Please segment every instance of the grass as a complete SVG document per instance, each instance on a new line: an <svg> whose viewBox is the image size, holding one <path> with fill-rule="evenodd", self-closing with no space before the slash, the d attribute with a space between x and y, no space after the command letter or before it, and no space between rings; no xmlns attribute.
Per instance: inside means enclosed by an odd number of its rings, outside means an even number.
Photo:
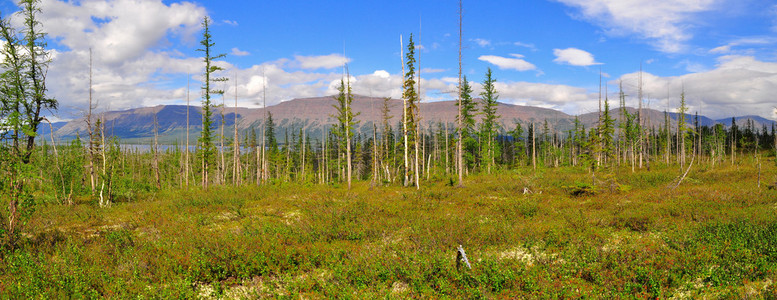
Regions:
<svg viewBox="0 0 777 300"><path fill-rule="evenodd" d="M777 191L756 188L754 170L744 166L694 170L675 191L666 188L676 178L677 168L632 172L625 168L601 177L629 188L590 188L591 175L575 169L505 171L497 174L470 176L464 188L450 187L447 177L427 184L420 190L397 187L369 188L368 183L358 182L350 192L340 187L285 184L259 187L214 187L209 190L191 189L139 194L133 202L118 203L102 210L89 200L71 206L53 205L39 206L26 227L21 248L0 254L0 294L13 298L262 298L405 298L410 297L453 298L776 298L777 290ZM473 270L456 270L456 246L463 245ZM584 187L587 192L576 195L569 187Z"/></svg>

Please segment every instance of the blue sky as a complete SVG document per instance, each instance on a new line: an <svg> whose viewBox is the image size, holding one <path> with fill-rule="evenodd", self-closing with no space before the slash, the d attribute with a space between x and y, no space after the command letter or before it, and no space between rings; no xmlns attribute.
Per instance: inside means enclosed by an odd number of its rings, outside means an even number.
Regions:
<svg viewBox="0 0 777 300"><path fill-rule="evenodd" d="M42 0L42 24L49 34L53 57L49 78L50 93L62 103L58 118L72 119L85 109L88 92L88 48L94 52L94 96L101 111L186 102L187 75L191 73L190 100L199 102L199 79L203 68L199 56L200 22L207 15L214 20L213 31L216 51L228 54L222 63L226 70L223 75L231 79L225 89L231 104L235 96L235 83L240 106L257 107L265 97L268 105L295 98L330 95L342 75L342 62L348 61L355 92L366 95L399 97L401 91L400 34L406 43L411 32L415 36L423 72L424 102L452 99L457 73L458 1L256 1L242 0L181 2L144 0L82 1ZM559 0L555 1L464 1L464 73L472 82L481 82L487 67L493 68L502 102L553 108L573 115L597 110L600 70L615 104L619 82L623 82L628 106L637 106L638 71L643 67L644 106L672 111L679 106L679 96L684 87L691 110L714 118L750 114L777 119L777 3L757 0L704 0L682 1L656 0ZM0 11L5 18L17 9L12 1L0 1Z"/></svg>

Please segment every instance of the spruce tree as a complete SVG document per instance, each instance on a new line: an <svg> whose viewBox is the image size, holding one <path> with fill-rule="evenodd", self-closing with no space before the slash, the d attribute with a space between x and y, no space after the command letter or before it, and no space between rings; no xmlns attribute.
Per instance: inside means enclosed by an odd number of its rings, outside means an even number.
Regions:
<svg viewBox="0 0 777 300"><path fill-rule="evenodd" d="M214 124L212 118L214 105L211 100L211 95L221 95L224 91L211 89L211 82L220 81L224 81L227 79L214 77L214 73L223 69L215 64L215 60L225 57L225 54L216 55L212 54L213 48L215 44L212 40L210 29L211 20L206 16L203 20L202 24L203 28L203 35L200 44L202 48L196 50L204 53L203 63L205 63L204 78L202 88L202 131L199 139L199 143L201 154L203 178L202 177L203 186L207 188L209 180L209 174L212 164L214 163L216 150L213 141L213 136Z"/></svg>
<svg viewBox="0 0 777 300"><path fill-rule="evenodd" d="M614 145L613 136L614 132L615 120L610 116L609 107L609 101L607 96L605 96L604 107L602 114L602 118L601 127L599 130L601 137L601 152L603 160L605 163L609 161L614 151Z"/></svg>
<svg viewBox="0 0 777 300"><path fill-rule="evenodd" d="M338 90L338 96L335 98L336 104L332 106L336 109L336 115L333 117L337 118L338 122L334 132L338 139L341 151L345 151L345 155L347 160L347 179L348 187L350 190L352 175L352 161L351 144L354 134L354 127L358 122L354 121L354 117L358 115L353 113L352 106L353 97L350 84L346 85L342 78Z"/></svg>
<svg viewBox="0 0 777 300"><path fill-rule="evenodd" d="M418 141L418 124L419 120L418 109L418 94L416 90L415 47L413 40L413 36L411 33L407 47L406 60L406 71L404 75L403 92L403 97L406 101L407 105L407 117L405 129L407 131L404 133L407 137L407 150L412 151L413 163L409 164L409 170L406 170L407 177L414 182L418 189L420 186L419 180L418 159L418 148L416 144Z"/></svg>
<svg viewBox="0 0 777 300"><path fill-rule="evenodd" d="M680 151L679 150L680 161L679 161L681 169L685 166L686 147L685 143L686 135L688 130L686 122L686 116L687 108L685 100L685 95L684 90L681 92L680 106L678 109L679 116L678 117L678 136Z"/></svg>
<svg viewBox="0 0 777 300"><path fill-rule="evenodd" d="M475 129L475 115L477 112L476 105L471 95L472 89L465 75L462 80L460 99L460 103L461 117L459 121L462 124L460 137L462 145L463 165L461 166L465 169L475 163L475 151L477 148L477 142L474 137Z"/></svg>
<svg viewBox="0 0 777 300"><path fill-rule="evenodd" d="M512 138L512 151L513 165L515 166L519 161L525 157L525 147L524 142L520 140L523 139L523 133L524 129L522 127L521 123L515 121L515 126L513 130L509 132Z"/></svg>
<svg viewBox="0 0 777 300"><path fill-rule="evenodd" d="M500 117L497 113L497 101L499 96L494 85L496 81L492 76L492 70L488 67L483 84L483 92L479 93L482 99L482 110L483 116L481 128L481 155L483 163L486 167L486 171L490 173L492 168L495 164L496 152L498 148L494 141L498 133L498 125L497 120Z"/></svg>

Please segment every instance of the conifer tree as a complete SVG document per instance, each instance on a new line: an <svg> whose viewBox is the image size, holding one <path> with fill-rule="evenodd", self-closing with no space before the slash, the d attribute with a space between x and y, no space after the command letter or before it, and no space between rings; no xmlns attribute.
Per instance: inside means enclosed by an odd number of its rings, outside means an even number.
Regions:
<svg viewBox="0 0 777 300"><path fill-rule="evenodd" d="M338 122L334 132L338 138L340 147L338 148L345 151L346 163L346 172L348 187L350 190L352 177L352 158L351 143L354 135L353 131L355 126L358 122L354 120L354 117L359 115L352 112L352 105L353 97L350 84L346 85L342 78L338 90L338 96L334 99L338 102L333 106L336 110L336 115L333 117L337 118Z"/></svg>
<svg viewBox="0 0 777 300"><path fill-rule="evenodd" d="M47 96L46 76L51 58L46 42L46 33L42 32L41 25L38 16L40 12L39 0L23 0L19 2L21 9L17 14L23 18L22 35L18 34L8 18L0 18L0 37L3 43L0 53L2 60L0 64L0 126L0 140L10 141L10 145L5 143L0 144L0 172L11 176L0 176L0 198L4 207L8 207L8 216L0 215L7 227L0 231L6 245L14 248L20 225L23 224L22 218L28 217L32 213L33 198L28 183L36 175L30 166L35 148L37 134L40 124L44 121L41 112L57 109L58 104L56 100Z"/></svg>
<svg viewBox="0 0 777 300"><path fill-rule="evenodd" d="M515 126L513 130L509 132L512 138L512 153L513 165L517 165L517 164L525 155L525 147L524 142L520 141L523 137L523 133L524 129L522 127L521 123L515 121Z"/></svg>
<svg viewBox="0 0 777 300"><path fill-rule="evenodd" d="M463 76L460 98L460 106L461 116L459 120L458 120L462 125L459 138L462 144L463 158L463 168L467 169L467 167L473 165L475 158L475 154L474 152L477 146L477 142L473 136L475 132L475 114L477 113L475 103L471 96L472 89L465 75Z"/></svg>
<svg viewBox="0 0 777 300"><path fill-rule="evenodd" d="M215 44L212 40L210 29L211 20L206 16L203 20L202 24L203 28L203 35L200 44L203 48L196 50L204 53L203 61L205 64L204 77L202 89L202 128L201 135L199 139L199 145L201 153L202 167L203 176L202 181L204 187L207 188L209 181L209 176L210 170L215 159L216 150L213 141L213 134L214 126L212 118L214 107L211 100L211 95L221 95L224 91L211 89L211 82L218 81L224 81L227 79L213 77L215 72L222 71L221 67L215 65L215 60L225 57L225 54L216 55L212 54L213 48Z"/></svg>
<svg viewBox="0 0 777 300"><path fill-rule="evenodd" d="M491 168L495 165L496 152L498 148L494 140L498 133L498 125L497 120L499 116L497 113L497 101L499 96L494 85L496 81L492 76L491 68L488 68L486 74L483 84L483 92L479 93L482 99L482 107L483 119L481 129L481 155L483 163L486 167L487 174L491 172Z"/></svg>
<svg viewBox="0 0 777 300"><path fill-rule="evenodd" d="M681 171L685 164L686 148L685 142L686 136L688 130L686 122L686 115L687 108L685 100L685 94L683 89L681 96L680 101L680 106L678 109L678 139L679 143L678 144L680 148L679 155L679 160Z"/></svg>
<svg viewBox="0 0 777 300"><path fill-rule="evenodd" d="M457 100L458 107L457 128L459 135L459 139L457 139L456 150L456 160L458 180L459 181L458 186L463 187L463 174L464 170L463 163L463 149L462 138L463 134L462 111L463 106L461 97L463 88L462 81L462 55L463 23L463 7L462 0L459 0L459 11L458 9L459 17L459 36L458 59L458 102Z"/></svg>
<svg viewBox="0 0 777 300"><path fill-rule="evenodd" d="M412 152L413 161L408 168L411 170L406 170L409 179L413 181L416 187L420 189L418 163L418 148L416 144L418 141L418 123L419 119L418 110L418 94L416 90L415 47L413 40L413 36L411 33L407 49L408 51L405 56L406 60L406 71L404 75L403 92L403 97L406 101L407 105L406 109L407 115L405 130L406 139L407 143L406 148Z"/></svg>
<svg viewBox="0 0 777 300"><path fill-rule="evenodd" d="M602 118L601 127L599 131L601 138L601 152L604 163L608 162L611 158L612 154L614 150L614 145L613 136L614 132L615 120L610 116L609 107L609 101L607 96L605 94L604 109L602 113Z"/></svg>

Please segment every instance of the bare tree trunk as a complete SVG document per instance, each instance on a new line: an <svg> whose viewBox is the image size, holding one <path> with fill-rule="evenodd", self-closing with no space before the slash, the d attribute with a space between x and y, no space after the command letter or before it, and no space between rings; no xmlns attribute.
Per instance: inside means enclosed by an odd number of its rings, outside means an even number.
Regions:
<svg viewBox="0 0 777 300"><path fill-rule="evenodd" d="M88 156L87 168L89 173L90 178L90 182L91 192L93 196L95 192L96 179L95 162L95 146L94 133L92 121L92 111L94 107L92 97L92 91L93 93L92 84L92 50L90 47L89 52L89 98L88 111L86 121L88 129L89 140L89 144L87 152Z"/></svg>
<svg viewBox="0 0 777 300"><path fill-rule="evenodd" d="M376 185L377 183L379 174L378 169L378 155L377 150L378 152L377 141L377 128L375 123L373 123L373 146L372 169L372 178L370 186L372 187Z"/></svg>
<svg viewBox="0 0 777 300"><path fill-rule="evenodd" d="M449 132L448 123L446 120L445 125L445 147L444 145L445 153L445 171L446 175L448 175L450 171L450 165L449 161L450 153Z"/></svg>
<svg viewBox="0 0 777 300"><path fill-rule="evenodd" d="M159 168L158 151L159 153L158 138L158 127L157 114L155 113L153 117L154 127L154 135L153 158L153 167L155 176L155 180L157 188L161 190L161 185Z"/></svg>
<svg viewBox="0 0 777 300"><path fill-rule="evenodd" d="M328 132L326 127L324 127L323 134L323 155L322 153L323 159L323 171L324 175L323 177L324 183L328 182L329 171L328 166L329 161L328 160L328 147L327 142Z"/></svg>
<svg viewBox="0 0 777 300"><path fill-rule="evenodd" d="M347 181L348 189L351 190L352 178L352 167L351 134L351 121L352 123L350 112L349 104L351 97L350 80L350 76L349 71L347 75L348 92L347 97L345 102L346 120L346 127L345 125L346 132L345 136L346 140L346 145L347 173Z"/></svg>
<svg viewBox="0 0 777 300"><path fill-rule="evenodd" d="M644 146L644 137L643 130L644 132L643 116L643 112L642 108L643 104L642 77L642 67L640 66L639 80L638 87L638 99L639 103L638 108L639 106L638 117L638 127L639 131L638 140L639 164L639 168L641 169L643 165L643 157L645 149Z"/></svg>
<svg viewBox="0 0 777 300"><path fill-rule="evenodd" d="M224 143L225 117L224 113L225 103L225 99L223 94L221 95L222 101L222 105L220 110L221 122L219 139L220 143L219 149L220 159L220 163L217 169L218 170L217 179L220 184L225 184L225 174L226 166L224 148Z"/></svg>
<svg viewBox="0 0 777 300"><path fill-rule="evenodd" d="M102 172L103 178L107 177L106 168L107 159L105 151L106 144L105 143L105 129L104 131L105 123L105 119L103 115L101 125L99 128L100 129L101 143L102 147L100 151L102 158ZM105 179L101 181L100 198L100 206L102 207L107 206L111 204L110 200L111 198L111 187L112 183L113 182L109 183L108 196L108 200L106 201L103 196L104 192L105 184Z"/></svg>
<svg viewBox="0 0 777 300"><path fill-rule="evenodd" d="M302 174L301 178L303 183L306 179L306 174L305 170L306 164L306 146L307 148L306 141L306 132L303 125L302 136L302 156L301 163L302 161L302 166L301 170Z"/></svg>
<svg viewBox="0 0 777 300"><path fill-rule="evenodd" d="M417 189L420 189L420 174L423 169L423 158L424 156L422 152L420 158L421 167L419 169L419 142L423 152L423 137L420 133L422 132L421 125L420 110L422 98L421 85L421 51L418 51L417 56L417 65L418 73L417 71L418 99L418 103L417 107L415 111L416 116L414 117L415 123L415 149L415 184ZM419 34L417 40L420 46L421 21L419 16Z"/></svg>
<svg viewBox="0 0 777 300"><path fill-rule="evenodd" d="M415 148L414 155L415 156L414 161L415 166L414 167L415 173L414 171L415 180L414 178L416 188L420 190L420 179L419 181L421 169L419 169L419 143L423 141L422 140L419 136L419 128L417 125L415 135L415 140L414 144Z"/></svg>
<svg viewBox="0 0 777 300"><path fill-rule="evenodd" d="M189 145L190 140L189 136L190 132L190 96L189 98L190 88L189 84L190 80L190 76L191 75L187 74L187 94L186 123L186 141L185 154L184 171L185 183L188 188L189 184L190 168L189 151Z"/></svg>
<svg viewBox="0 0 777 300"><path fill-rule="evenodd" d="M462 89L462 45L463 23L463 7L462 0L459 0L459 36L458 59L458 125L459 138L457 140L457 149L456 153L457 157L458 177L458 186L463 188L463 175L464 171L463 162L463 144L462 146L463 134L462 109L462 95L461 97Z"/></svg>
<svg viewBox="0 0 777 300"><path fill-rule="evenodd" d="M238 103L237 86L237 75L235 75L235 96L234 119L234 139L233 146L234 144L233 155L233 182L236 186L240 186L240 147L238 131L238 126L237 107Z"/></svg>
<svg viewBox="0 0 777 300"><path fill-rule="evenodd" d="M54 149L55 161L57 170L60 177L60 181L62 186L62 194L64 198L64 196L66 192L65 189L64 178L60 164L59 159L59 157L54 136L54 129L52 124L47 118L46 120L50 126L50 138L52 143L53 151ZM72 205L72 203L70 197L68 197L66 201L68 205Z"/></svg>
<svg viewBox="0 0 777 300"><path fill-rule="evenodd" d="M265 117L267 116L266 105L266 78L265 74L264 67L262 71L263 81L263 96L262 100L263 104L262 103L264 113L263 116L261 128L262 146L261 157L262 155L261 162L261 171L262 169L261 181L263 182L268 179L269 174L267 169L268 167L266 152L267 148L266 147L266 128L263 126L266 126L266 121Z"/></svg>
<svg viewBox="0 0 777 300"><path fill-rule="evenodd" d="M652 135L653 137L652 133L646 130L648 134L647 138L645 139L646 147L646 157L645 155L646 167L649 172L650 170L650 158L651 152L650 154L651 144L650 142ZM648 112L646 123L647 123L646 127L648 127L652 128L650 124L651 124L650 119L650 115ZM649 100L648 102L648 110L649 112Z"/></svg>
<svg viewBox="0 0 777 300"><path fill-rule="evenodd" d="M534 123L532 121L532 165L534 170L536 170L536 127Z"/></svg>
<svg viewBox="0 0 777 300"><path fill-rule="evenodd" d="M264 150L260 147L262 146L256 146L256 185L258 185L262 184L262 156L264 152Z"/></svg>
<svg viewBox="0 0 777 300"><path fill-rule="evenodd" d="M404 181L403 185L407 186L409 182L409 171L408 136L408 128L407 103L407 99L403 98L403 133L404 165ZM402 69L402 73L403 79L405 75L404 56L403 40L401 35L400 38L400 49ZM404 89L403 92L404 95Z"/></svg>
<svg viewBox="0 0 777 300"><path fill-rule="evenodd" d="M761 176L761 167L760 158L758 154L759 142L759 140L757 134L756 134L754 147L753 152L758 172L757 179L757 186L760 190Z"/></svg>
<svg viewBox="0 0 777 300"><path fill-rule="evenodd" d="M598 121L597 126L598 144L599 142L598 148L596 152L596 156L597 166L600 166L602 158L601 155L603 149L602 130L602 78L601 69L600 67L599 86L599 92L598 105L599 103L598 112Z"/></svg>

